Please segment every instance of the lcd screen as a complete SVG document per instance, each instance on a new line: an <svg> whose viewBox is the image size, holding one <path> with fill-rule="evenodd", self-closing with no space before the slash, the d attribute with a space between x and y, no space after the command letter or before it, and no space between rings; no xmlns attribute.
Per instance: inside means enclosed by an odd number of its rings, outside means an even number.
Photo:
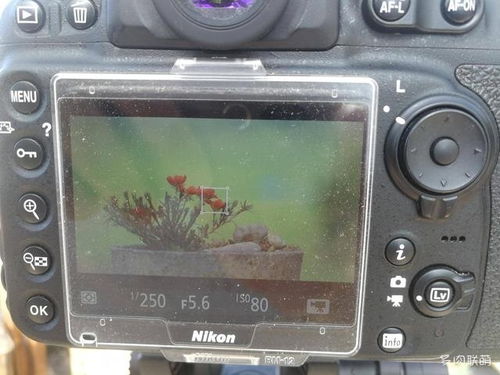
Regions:
<svg viewBox="0 0 500 375"><path fill-rule="evenodd" d="M229 323L288 322L325 322L343 325L354 324L359 260L362 244L365 146L368 112L366 105L351 103L312 103L160 100L106 100L72 99L60 101L64 169L66 225L68 229L66 248L71 258L73 309L82 314L104 313L132 316L158 316L173 321Z"/></svg>

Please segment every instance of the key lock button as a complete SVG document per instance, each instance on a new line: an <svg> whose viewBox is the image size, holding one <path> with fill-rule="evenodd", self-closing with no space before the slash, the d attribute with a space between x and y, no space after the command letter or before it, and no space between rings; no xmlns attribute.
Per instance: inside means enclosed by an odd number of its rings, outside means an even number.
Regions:
<svg viewBox="0 0 500 375"><path fill-rule="evenodd" d="M41 144L37 140L29 138L25 138L20 140L15 144L14 149L14 157L17 164L22 168L28 170L34 170L40 167L44 160L44 150Z"/></svg>

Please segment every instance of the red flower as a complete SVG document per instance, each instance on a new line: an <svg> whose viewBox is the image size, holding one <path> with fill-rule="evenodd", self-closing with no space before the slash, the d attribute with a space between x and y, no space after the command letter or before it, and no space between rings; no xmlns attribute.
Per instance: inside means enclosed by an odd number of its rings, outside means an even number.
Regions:
<svg viewBox="0 0 500 375"><path fill-rule="evenodd" d="M224 209L226 205L224 201L220 199L215 199L217 200L210 201L209 204L211 208L215 211L218 211Z"/></svg>
<svg viewBox="0 0 500 375"><path fill-rule="evenodd" d="M129 210L129 214L135 218L139 220L150 221L153 215L153 213L151 209L143 207L137 207Z"/></svg>
<svg viewBox="0 0 500 375"><path fill-rule="evenodd" d="M185 190L186 194L191 195L196 195L200 196L201 194L201 188L199 187L194 186L190 186Z"/></svg>
<svg viewBox="0 0 500 375"><path fill-rule="evenodd" d="M213 198L217 198L217 196L214 189L204 188L203 189L203 199L205 200L209 200Z"/></svg>
<svg viewBox="0 0 500 375"><path fill-rule="evenodd" d="M186 182L187 178L188 177L184 175L182 176L176 175L178 176L168 176L167 179L166 179L168 183L177 188L181 186Z"/></svg>

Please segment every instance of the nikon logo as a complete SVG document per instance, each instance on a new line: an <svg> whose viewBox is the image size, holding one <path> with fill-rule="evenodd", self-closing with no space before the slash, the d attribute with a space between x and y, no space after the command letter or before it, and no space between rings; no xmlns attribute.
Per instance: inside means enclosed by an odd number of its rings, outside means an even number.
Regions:
<svg viewBox="0 0 500 375"><path fill-rule="evenodd" d="M223 334L218 334L211 331L203 330L201 331L195 330L194 329L191 342L208 343L231 344L235 343L236 336L233 334L229 335Z"/></svg>

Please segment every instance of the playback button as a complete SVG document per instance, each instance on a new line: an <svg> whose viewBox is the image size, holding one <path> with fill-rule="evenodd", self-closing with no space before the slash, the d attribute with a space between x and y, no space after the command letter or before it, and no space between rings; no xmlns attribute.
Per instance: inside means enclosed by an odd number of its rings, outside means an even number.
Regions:
<svg viewBox="0 0 500 375"><path fill-rule="evenodd" d="M19 141L15 144L14 151L14 156L17 164L22 168L28 170L32 170L36 169L40 167L44 160L44 152L43 148L39 142L33 139L29 138L24 138Z"/></svg>
<svg viewBox="0 0 500 375"><path fill-rule="evenodd" d="M16 22L19 28L23 31L27 33L34 33L40 30L44 26L45 22L45 13L43 8L38 2L30 0L25 0L19 2L16 7Z"/></svg>

